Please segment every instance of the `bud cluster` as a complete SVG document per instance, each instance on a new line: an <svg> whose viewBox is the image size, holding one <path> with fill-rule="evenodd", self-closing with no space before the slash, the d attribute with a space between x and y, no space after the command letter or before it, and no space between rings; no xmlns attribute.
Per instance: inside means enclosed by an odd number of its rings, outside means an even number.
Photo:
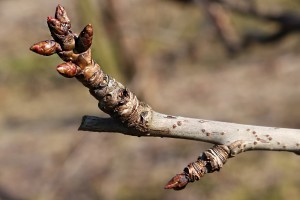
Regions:
<svg viewBox="0 0 300 200"><path fill-rule="evenodd" d="M91 24L88 24L81 32L78 37L70 30L71 26L71 22L67 15L65 9L60 5L58 5L55 13L55 17L47 16L47 23L52 36L54 40L47 40L39 42L30 47L30 50L38 54L45 56L50 56L56 53L66 62L57 66L57 71L65 77L70 78L77 76L85 67L91 63L90 48L92 44L93 32L93 28Z"/></svg>

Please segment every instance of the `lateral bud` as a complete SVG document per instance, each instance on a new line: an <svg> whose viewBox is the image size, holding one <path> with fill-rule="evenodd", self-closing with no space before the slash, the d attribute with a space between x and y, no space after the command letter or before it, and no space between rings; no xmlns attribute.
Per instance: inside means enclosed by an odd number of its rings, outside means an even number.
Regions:
<svg viewBox="0 0 300 200"><path fill-rule="evenodd" d="M62 40L61 45L64 50L67 51L73 50L75 46L75 40L73 35L72 34L68 34L68 35L63 37Z"/></svg>
<svg viewBox="0 0 300 200"><path fill-rule="evenodd" d="M76 45L75 48L78 53L81 53L86 51L90 48L92 44L93 34L93 28L91 24L88 24L81 32L76 41Z"/></svg>
<svg viewBox="0 0 300 200"><path fill-rule="evenodd" d="M71 62L66 62L68 63L63 63L57 66L57 71L63 76L67 78L71 78L76 76L79 71L79 67L73 63Z"/></svg>
<svg viewBox="0 0 300 200"><path fill-rule="evenodd" d="M220 170L226 162L229 157L230 151L229 147L225 145L215 145L214 147L202 153L202 155L198 157L198 160L187 165L184 169L182 173L175 176L166 184L165 189L169 189L180 190L185 188L188 183L192 182L197 181L207 173L211 173Z"/></svg>
<svg viewBox="0 0 300 200"><path fill-rule="evenodd" d="M62 51L60 45L56 42L53 40L46 40L37 43L30 47L30 50L38 54L45 56L49 56L54 54L55 53Z"/></svg>

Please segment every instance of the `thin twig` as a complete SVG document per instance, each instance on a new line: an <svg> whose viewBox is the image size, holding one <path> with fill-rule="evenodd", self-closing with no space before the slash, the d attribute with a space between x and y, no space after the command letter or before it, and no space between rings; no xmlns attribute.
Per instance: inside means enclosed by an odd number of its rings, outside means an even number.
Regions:
<svg viewBox="0 0 300 200"><path fill-rule="evenodd" d="M186 139L206 142L214 144L219 144L230 145L238 141L236 148L232 148L231 154L237 154L241 152L252 150L288 151L291 152L300 153L300 130L283 128L257 126L223 122L173 116L162 114L154 112L147 132L141 132L125 126L121 123L111 118L103 118L88 116L83 117L79 130L85 131L102 132L112 132L121 133L127 135L153 137L162 137Z"/></svg>

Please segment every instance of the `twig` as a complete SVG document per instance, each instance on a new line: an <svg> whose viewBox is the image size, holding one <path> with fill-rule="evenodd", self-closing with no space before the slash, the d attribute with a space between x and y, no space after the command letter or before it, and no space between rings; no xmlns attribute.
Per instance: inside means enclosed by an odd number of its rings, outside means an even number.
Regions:
<svg viewBox="0 0 300 200"><path fill-rule="evenodd" d="M62 6L58 5L56 10L55 17L48 17L47 22L52 36L54 40L48 40L37 43L29 49L41 55L47 56L57 53L65 63L58 65L57 70L61 75L69 78L76 77L90 92L99 102L98 104L100 109L111 116L113 118L107 119L85 116L79 129L83 130L103 132L118 132L129 135L140 136L167 137L197 140L212 143L217 145L203 153L196 162L191 163L186 167L182 173L177 175L169 181L165 188L168 189L183 189L188 183L199 179L206 173L217 171L224 165L228 158L244 151L253 150L268 150L287 151L300 153L300 130L277 128L253 126L188 118L174 116L157 113L148 105L138 100L136 96L127 88L108 75L104 73L99 65L92 59L91 50L93 31L92 25L88 24L78 36L70 30L71 24L65 10Z"/></svg>
<svg viewBox="0 0 300 200"><path fill-rule="evenodd" d="M102 118L90 116L83 116L82 123L78 129L83 131L104 132L113 132L122 133L126 135L153 137L164 137L185 139L202 141L214 144L219 144L230 145L239 141L235 148L231 148L231 156L242 152L252 150L288 151L292 152L299 153L300 149L300 130L296 129L292 129L272 127L255 126L224 122L206 120L167 115L155 112L153 112L152 119L148 125L148 130L145 132L138 131L133 128L125 127L122 123L110 118Z"/></svg>

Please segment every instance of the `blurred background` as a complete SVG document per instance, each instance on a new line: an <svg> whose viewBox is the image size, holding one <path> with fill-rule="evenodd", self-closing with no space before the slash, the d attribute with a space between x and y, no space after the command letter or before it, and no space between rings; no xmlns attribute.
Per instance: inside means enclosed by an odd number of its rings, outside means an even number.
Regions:
<svg viewBox="0 0 300 200"><path fill-rule="evenodd" d="M43 57L29 51L29 47L36 42L50 38L46 21L46 16L53 16L57 3L65 7L72 21L73 31L78 33L88 23L92 23L95 29L93 48L93 56L103 67L105 71L122 82L157 111L168 114L239 123L281 127L300 128L300 33L300 2L291 0L238 1L180 0L64 0L58 1L36 0L0 0L0 58L1 62L0 71L0 200L70 199L74 200L97 199L113 200L144 199L188 200L201 199L249 200L254 199L300 199L299 157L292 153L276 152L250 152L244 153L229 161L220 172L208 175L181 191L166 190L162 188L172 176L180 172L190 162L196 160L200 153L212 145L194 141L156 138L139 138L110 133L77 132L83 115L105 116L97 107L97 101L90 96L88 90L74 79L66 79L57 74L55 67L62 62L57 56Z"/></svg>

